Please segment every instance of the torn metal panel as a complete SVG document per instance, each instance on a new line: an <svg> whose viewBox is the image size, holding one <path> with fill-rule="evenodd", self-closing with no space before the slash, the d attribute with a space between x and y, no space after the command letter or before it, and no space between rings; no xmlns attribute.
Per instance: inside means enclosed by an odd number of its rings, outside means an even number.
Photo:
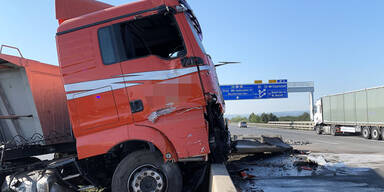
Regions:
<svg viewBox="0 0 384 192"><path fill-rule="evenodd" d="M243 140L238 140L233 143L234 153L239 153L244 154L255 153L274 152L282 152L286 150L280 148L279 147L261 143L257 141Z"/></svg>
<svg viewBox="0 0 384 192"><path fill-rule="evenodd" d="M280 148L284 150L284 151L288 150L292 150L293 149L292 146L289 145L285 143L284 142L280 137L271 137L261 136L261 142L267 144L275 146Z"/></svg>
<svg viewBox="0 0 384 192"><path fill-rule="evenodd" d="M151 113L148 117L148 120L152 122L153 123L155 123L157 119L161 116L169 114L173 112L177 108L173 107L169 107L167 108L161 109Z"/></svg>
<svg viewBox="0 0 384 192"><path fill-rule="evenodd" d="M278 137L268 137L262 136L260 137L251 137L254 139L250 140L237 140L232 143L232 145L234 153L247 154L255 153L276 152L282 152L292 150L291 146L285 143L284 143L282 139ZM234 136L234 138L239 138L236 136Z"/></svg>

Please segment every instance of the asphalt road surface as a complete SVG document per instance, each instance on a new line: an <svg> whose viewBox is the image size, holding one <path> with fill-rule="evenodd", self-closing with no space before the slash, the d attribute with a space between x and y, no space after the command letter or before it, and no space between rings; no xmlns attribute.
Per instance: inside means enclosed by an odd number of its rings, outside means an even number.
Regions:
<svg viewBox="0 0 384 192"><path fill-rule="evenodd" d="M241 128L231 124L230 129L232 135L255 136L281 136L285 141L292 142L292 146L296 149L310 151L310 156L321 157L326 160L326 164L320 167L316 170L302 171L297 171L291 161L292 155L282 155L271 158L252 159L235 161L230 164L229 170L236 186L242 191L273 192L288 191L286 192L309 191L317 192L330 191L335 191L339 192L348 191L354 192L369 191L384 191L384 141L368 140L358 136L342 136L318 135L313 131L308 131L288 129L255 127ZM238 173L241 170L245 170L250 174L256 176L251 179L242 179Z"/></svg>
<svg viewBox="0 0 384 192"><path fill-rule="evenodd" d="M371 140L365 139L360 136L350 136L342 135L338 136L324 135L317 135L315 131L309 131L288 129L272 128L268 128L254 127L250 126L247 128L239 128L235 125L231 125L230 130L232 135L251 135L278 136L282 136L284 140L306 141L311 144L305 145L301 145L293 146L297 149L305 150L309 150L313 152L332 153L341 153L364 154L384 154L384 141Z"/></svg>

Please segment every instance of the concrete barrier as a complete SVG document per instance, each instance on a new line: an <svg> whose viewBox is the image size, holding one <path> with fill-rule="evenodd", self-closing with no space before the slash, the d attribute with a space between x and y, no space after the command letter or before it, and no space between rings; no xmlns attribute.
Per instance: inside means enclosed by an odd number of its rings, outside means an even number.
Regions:
<svg viewBox="0 0 384 192"><path fill-rule="evenodd" d="M237 192L237 191L230 177L225 165L223 164L213 164L211 165L210 174L210 192Z"/></svg>
<svg viewBox="0 0 384 192"><path fill-rule="evenodd" d="M313 121L271 121L267 123L270 125L279 126L280 126L284 128L296 129L303 130L313 130L314 125L315 125Z"/></svg>

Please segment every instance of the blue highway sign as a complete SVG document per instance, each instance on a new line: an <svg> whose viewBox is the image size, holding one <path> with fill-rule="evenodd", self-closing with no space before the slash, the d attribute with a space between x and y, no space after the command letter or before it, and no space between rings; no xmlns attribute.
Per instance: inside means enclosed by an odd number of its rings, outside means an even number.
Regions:
<svg viewBox="0 0 384 192"><path fill-rule="evenodd" d="M252 99L260 99L283 98L288 98L287 84L286 80L285 82L277 83L259 84L255 84L233 85L224 85L220 86L223 96L224 100L229 100Z"/></svg>
<svg viewBox="0 0 384 192"><path fill-rule="evenodd" d="M279 83L287 83L287 79L279 79L281 80L276 80L278 84Z"/></svg>

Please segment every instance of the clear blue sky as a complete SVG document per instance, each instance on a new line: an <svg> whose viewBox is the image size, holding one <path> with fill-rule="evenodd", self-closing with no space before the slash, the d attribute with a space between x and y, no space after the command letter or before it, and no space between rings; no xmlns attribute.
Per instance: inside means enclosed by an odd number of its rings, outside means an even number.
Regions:
<svg viewBox="0 0 384 192"><path fill-rule="evenodd" d="M221 84L251 83L255 80L284 79L291 81L315 81L315 97L347 91L377 86L384 85L384 1L380 0L252 0L237 1L233 0L189 0L203 28L205 49L211 54L214 61L242 61L240 65L229 65L221 67L217 70ZM1 2L2 12L0 18L0 44L7 44L19 47L22 51L25 57L57 65L57 58L55 42L55 33L58 25L54 13L54 0L27 1L23 0L4 0ZM295 111L308 109L308 94L289 94L289 99L277 100L227 101L227 110L228 114L241 114L255 112ZM115 5L123 4L132 1L116 0L105 0L103 1Z"/></svg>

